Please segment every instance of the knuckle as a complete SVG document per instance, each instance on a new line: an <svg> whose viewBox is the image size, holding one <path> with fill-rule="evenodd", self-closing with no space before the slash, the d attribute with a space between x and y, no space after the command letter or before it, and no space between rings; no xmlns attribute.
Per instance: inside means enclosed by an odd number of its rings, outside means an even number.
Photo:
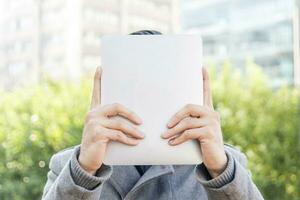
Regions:
<svg viewBox="0 0 300 200"><path fill-rule="evenodd" d="M220 113L216 111L212 112L214 113L214 118L215 116L216 120L220 121L221 117Z"/></svg>
<svg viewBox="0 0 300 200"><path fill-rule="evenodd" d="M116 137L119 139L122 138L122 134L121 131L115 130L114 132Z"/></svg>
<svg viewBox="0 0 300 200"><path fill-rule="evenodd" d="M123 135L120 131L116 131L115 135L116 139L116 140L121 141L122 141L123 137Z"/></svg>
<svg viewBox="0 0 300 200"><path fill-rule="evenodd" d="M189 130L185 130L182 135L183 135L183 136L185 139L188 138L191 133L191 131Z"/></svg>
<svg viewBox="0 0 300 200"><path fill-rule="evenodd" d="M98 140L108 139L106 134L107 132L108 131L101 126L95 126L91 128L89 134L87 134L87 138L85 139L89 138L87 139L94 143L100 141Z"/></svg>
<svg viewBox="0 0 300 200"><path fill-rule="evenodd" d="M201 105L200 107L199 105L199 108L204 115L209 115L211 112L211 110L209 109L210 108L205 105Z"/></svg>
<svg viewBox="0 0 300 200"><path fill-rule="evenodd" d="M94 124L90 126L92 126L91 130L92 128L93 133L101 133L102 132L99 126L95 126Z"/></svg>
<svg viewBox="0 0 300 200"><path fill-rule="evenodd" d="M183 121L185 122L183 122L186 127L188 127L188 128L193 126L193 121L190 119L188 118Z"/></svg>
<svg viewBox="0 0 300 200"><path fill-rule="evenodd" d="M213 121L213 124L215 127L220 125L220 120L216 119Z"/></svg>
<svg viewBox="0 0 300 200"><path fill-rule="evenodd" d="M207 134L212 135L213 135L214 131L212 127L211 126L207 126L206 129Z"/></svg>
<svg viewBox="0 0 300 200"><path fill-rule="evenodd" d="M126 137L124 137L123 140L124 143L128 144L132 143L132 140L130 138Z"/></svg>
<svg viewBox="0 0 300 200"><path fill-rule="evenodd" d="M126 124L123 122L119 120L119 121L116 122L116 125L118 129L122 130L126 130L127 128Z"/></svg>
<svg viewBox="0 0 300 200"><path fill-rule="evenodd" d="M190 132L187 130L183 132L182 135L182 139L183 139L185 140L189 138Z"/></svg>
<svg viewBox="0 0 300 200"><path fill-rule="evenodd" d="M86 122L86 126L88 127L92 127L95 128L97 123L97 121L92 119L90 119L90 120Z"/></svg>
<svg viewBox="0 0 300 200"><path fill-rule="evenodd" d="M96 134L92 134L91 138L93 142L95 142L104 138L105 137L104 134L105 136L105 131L104 130L95 128L94 130L95 132L94 133Z"/></svg>
<svg viewBox="0 0 300 200"><path fill-rule="evenodd" d="M216 127L218 125L218 121L215 119L212 120L210 125L214 127Z"/></svg>
<svg viewBox="0 0 300 200"><path fill-rule="evenodd" d="M93 119L94 115L93 111L89 111L86 115L85 122L87 123Z"/></svg>
<svg viewBox="0 0 300 200"><path fill-rule="evenodd" d="M219 118L221 118L219 113L214 111L212 117L212 124L216 126L220 124L221 119Z"/></svg>
<svg viewBox="0 0 300 200"><path fill-rule="evenodd" d="M126 130L127 128L127 127L124 123L120 122L119 124L119 128L122 130Z"/></svg>
<svg viewBox="0 0 300 200"><path fill-rule="evenodd" d="M117 103L113 103L112 106L113 106L115 110L120 110L121 108L121 104Z"/></svg>
<svg viewBox="0 0 300 200"><path fill-rule="evenodd" d="M116 141L118 138L117 132L115 130L114 132L110 132L109 135L109 136L111 139Z"/></svg>
<svg viewBox="0 0 300 200"><path fill-rule="evenodd" d="M116 120L115 122L115 126L118 128L121 128L122 126L122 122L120 120Z"/></svg>
<svg viewBox="0 0 300 200"><path fill-rule="evenodd" d="M193 108L194 105L192 104L186 104L185 108L189 110Z"/></svg>

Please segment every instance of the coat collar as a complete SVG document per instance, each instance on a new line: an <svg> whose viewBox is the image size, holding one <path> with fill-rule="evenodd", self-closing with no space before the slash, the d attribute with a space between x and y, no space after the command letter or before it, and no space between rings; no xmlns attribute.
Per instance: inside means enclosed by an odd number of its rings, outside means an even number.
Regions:
<svg viewBox="0 0 300 200"><path fill-rule="evenodd" d="M145 183L151 180L164 175L174 173L174 167L171 165L152 165L141 177L135 166L113 166L113 173L110 179L110 181L115 188L120 194L124 199L127 194L128 194L137 190Z"/></svg>

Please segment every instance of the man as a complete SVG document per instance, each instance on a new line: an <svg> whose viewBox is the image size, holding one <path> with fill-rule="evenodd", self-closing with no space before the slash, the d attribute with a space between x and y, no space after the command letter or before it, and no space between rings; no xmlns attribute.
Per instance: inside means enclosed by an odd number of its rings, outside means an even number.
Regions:
<svg viewBox="0 0 300 200"><path fill-rule="evenodd" d="M246 156L234 148L223 144L223 140L219 113L214 111L207 70L203 69L203 76L204 106L188 104L176 113L167 124L169 130L162 134L162 138L168 140L169 145L175 146L190 140L197 140L200 144L202 154L203 164L195 166L191 165L143 166L107 166L102 163L105 154L106 148L110 141L120 142L129 145L137 145L144 137L136 127L142 123L142 119L129 109L117 103L110 105L101 106L100 98L101 71L99 67L95 73L91 109L86 116L81 145L67 149L56 154L51 158L47 182L44 189L43 200L69 200L74 199L97 200L107 199L144 200L194 199L205 200L210 199L219 200L241 200L264 199L253 182L246 168ZM160 34L159 32L146 30L133 33L133 35ZM121 115L130 121L110 117L116 115Z"/></svg>

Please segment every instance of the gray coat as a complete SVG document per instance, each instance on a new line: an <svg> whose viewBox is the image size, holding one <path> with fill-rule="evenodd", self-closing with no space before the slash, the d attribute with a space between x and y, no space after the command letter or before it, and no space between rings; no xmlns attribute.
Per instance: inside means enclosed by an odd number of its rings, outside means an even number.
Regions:
<svg viewBox="0 0 300 200"><path fill-rule="evenodd" d="M252 181L249 173L245 167L246 163L246 156L239 151L229 146L225 145L225 149L228 159L228 163L224 172L218 177L211 179L204 165L180 165L152 166L141 176L134 166L112 166L102 165L94 177L88 174L80 167L77 158L79 153L80 147L78 146L64 150L56 154L51 158L50 165L50 170L48 173L48 179L44 189L42 200L119 200L123 199L128 200L203 200L211 199L216 200L257 200L264 199Z"/></svg>

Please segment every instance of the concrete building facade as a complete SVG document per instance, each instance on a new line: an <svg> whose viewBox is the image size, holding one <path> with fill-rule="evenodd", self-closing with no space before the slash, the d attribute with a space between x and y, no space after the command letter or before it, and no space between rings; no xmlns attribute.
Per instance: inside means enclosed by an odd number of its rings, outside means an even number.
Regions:
<svg viewBox="0 0 300 200"><path fill-rule="evenodd" d="M294 21L293 25L294 35L293 42L294 40L294 77L295 83L300 89L300 0L296 0L295 3L294 12L293 10L294 17Z"/></svg>
<svg viewBox="0 0 300 200"><path fill-rule="evenodd" d="M35 82L48 77L52 79L77 79L83 75L92 72L100 62L100 40L102 35L107 34L127 34L130 32L142 29L155 29L165 33L173 33L179 30L179 22L178 0L65 0L26 0L10 1L0 0L4 9L2 25L6 29L2 31L0 48L1 50L0 56L4 59L0 63L0 73L1 83L4 88L11 88L18 85L23 85L31 82Z"/></svg>
<svg viewBox="0 0 300 200"><path fill-rule="evenodd" d="M294 39L298 37L299 33L292 28L295 20L293 12L295 5L295 0L253 0L249 1L239 0L206 0L208 1L186 0L183 5L182 18L183 30L188 33L199 33L203 36L204 44L204 56L206 64L211 63L220 64L226 60L230 60L235 68L243 68L245 65L245 60L250 59L262 67L263 71L268 75L272 86L276 87L286 83L290 85L295 83L295 71L297 64L295 61L295 52Z"/></svg>

